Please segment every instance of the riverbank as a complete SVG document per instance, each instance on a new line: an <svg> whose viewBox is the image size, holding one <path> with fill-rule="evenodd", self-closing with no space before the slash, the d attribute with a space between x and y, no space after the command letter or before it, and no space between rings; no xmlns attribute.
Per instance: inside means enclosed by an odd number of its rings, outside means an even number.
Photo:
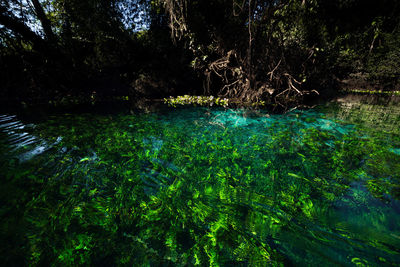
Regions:
<svg viewBox="0 0 400 267"><path fill-rule="evenodd" d="M44 98L38 98L31 101L26 101L18 99L0 99L0 112L5 113L35 113L84 112L99 111L126 110L146 112L151 112L163 107L178 107L191 105L198 106L221 106L227 108L237 108L242 107L254 109L262 109L267 110L273 113L279 113L286 112L293 109L300 108L304 109L311 108L316 105L328 102L358 102L371 104L396 105L400 105L400 91L365 90L361 89L348 89L342 88L337 94L330 96L316 96L305 98L303 102L285 107L276 103L273 98L257 101L245 101L235 98L226 98L215 96L181 96L165 98L138 98L130 96L108 96L102 97L94 95L88 96L66 96L60 99L49 100Z"/></svg>

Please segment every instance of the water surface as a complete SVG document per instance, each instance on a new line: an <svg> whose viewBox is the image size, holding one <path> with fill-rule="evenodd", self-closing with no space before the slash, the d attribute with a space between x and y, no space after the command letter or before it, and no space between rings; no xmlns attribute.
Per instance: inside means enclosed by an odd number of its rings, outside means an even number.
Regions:
<svg viewBox="0 0 400 267"><path fill-rule="evenodd" d="M1 177L0 201L1 257L5 264L17 265L176 266L193 265L236 266L294 265L299 266L356 265L377 266L400 265L400 107L346 103L277 115L243 109L218 109L196 108L174 109L144 114L127 112L64 114L52 115L35 122L8 114L0 115L0 169Z"/></svg>

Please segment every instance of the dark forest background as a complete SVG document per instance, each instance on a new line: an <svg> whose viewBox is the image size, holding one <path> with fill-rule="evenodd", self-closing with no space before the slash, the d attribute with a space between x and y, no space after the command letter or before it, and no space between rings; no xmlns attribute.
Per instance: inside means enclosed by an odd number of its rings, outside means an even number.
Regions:
<svg viewBox="0 0 400 267"><path fill-rule="evenodd" d="M400 73L400 0L337 0L333 1L317 0L210 0L206 1L190 0L0 0L0 96L3 101L12 102L39 103L51 101L61 102L67 99L79 99L83 100L127 97L132 100L143 98L160 98L185 94L202 95L218 95L246 101L266 100L284 105L301 102L307 97L328 97L336 94L339 89L398 90Z"/></svg>

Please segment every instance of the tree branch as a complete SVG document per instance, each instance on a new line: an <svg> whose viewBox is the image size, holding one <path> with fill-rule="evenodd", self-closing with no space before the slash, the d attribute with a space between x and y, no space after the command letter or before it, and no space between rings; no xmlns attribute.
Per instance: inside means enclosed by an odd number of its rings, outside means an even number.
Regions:
<svg viewBox="0 0 400 267"><path fill-rule="evenodd" d="M8 13L5 7L1 6L0 7L0 23L10 30L19 35L25 40L31 43L32 43L34 49L38 51L46 51L47 45L45 41L39 36L31 30L28 26L23 23L17 18L11 14L6 14Z"/></svg>
<svg viewBox="0 0 400 267"><path fill-rule="evenodd" d="M51 27L51 23L47 16L46 15L42 6L38 0L31 0L35 10L35 12L37 16L41 23L42 27L47 39L51 42L53 43L56 41L56 37Z"/></svg>

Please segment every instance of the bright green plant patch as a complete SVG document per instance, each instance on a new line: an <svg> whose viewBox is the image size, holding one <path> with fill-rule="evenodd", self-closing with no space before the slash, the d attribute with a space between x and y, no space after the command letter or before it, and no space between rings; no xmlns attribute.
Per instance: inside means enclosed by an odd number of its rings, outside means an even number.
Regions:
<svg viewBox="0 0 400 267"><path fill-rule="evenodd" d="M223 98L211 96L195 96L183 95L185 96L181 96L166 98L164 99L164 103L169 104L167 105L175 107L178 105L191 105L210 106L214 106L212 105L227 107L229 102L228 98Z"/></svg>
<svg viewBox="0 0 400 267"><path fill-rule="evenodd" d="M399 110L361 106L381 119L381 124L372 123L375 117L357 113L361 107L332 106L326 108L275 115L243 109L206 108L202 107L163 111L147 114L102 114L58 115L34 124L23 123L14 118L2 116L3 123L13 123L21 128L0 127L0 171L4 175L0 194L2 219L0 223L2 244L1 255L4 262L10 264L54 265L73 266L79 265L174 266L233 266L298 265L361 264L368 265L399 264L400 228L399 200L400 168L400 131ZM26 143L26 136L36 137L33 143Z"/></svg>

